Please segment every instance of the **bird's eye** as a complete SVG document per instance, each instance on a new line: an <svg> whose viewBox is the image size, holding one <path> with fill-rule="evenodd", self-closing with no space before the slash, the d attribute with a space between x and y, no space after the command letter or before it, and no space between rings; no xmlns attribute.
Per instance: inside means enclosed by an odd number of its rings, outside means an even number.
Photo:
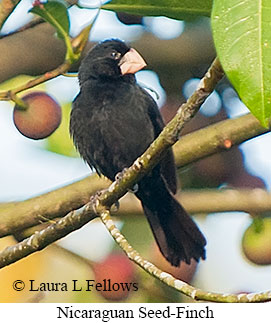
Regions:
<svg viewBox="0 0 271 323"><path fill-rule="evenodd" d="M112 51L114 52L111 52L111 57L116 60L120 58L121 56L122 55L118 52L116 51Z"/></svg>

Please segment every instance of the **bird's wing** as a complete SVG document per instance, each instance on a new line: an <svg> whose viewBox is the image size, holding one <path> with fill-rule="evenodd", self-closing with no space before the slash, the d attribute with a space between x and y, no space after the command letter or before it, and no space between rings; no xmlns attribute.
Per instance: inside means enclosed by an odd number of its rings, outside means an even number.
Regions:
<svg viewBox="0 0 271 323"><path fill-rule="evenodd" d="M173 152L170 148L161 162L160 164L161 166L161 173L165 180L169 188L173 194L175 194L177 190L177 181L176 170ZM162 118L157 105L155 101L151 98L153 100L149 100L148 111L149 116L151 120L152 124L154 128L155 136L156 138L160 133L165 125ZM145 89L144 91L149 97L149 94L145 92Z"/></svg>
<svg viewBox="0 0 271 323"><path fill-rule="evenodd" d="M83 109L78 108L80 105L78 101L80 100L79 96L74 100L70 118L70 134L73 139L75 147L83 158L88 164L92 170L96 170L97 174L100 176L102 173L97 164L93 158L90 150L91 148L89 144L88 139L86 136L88 130L88 126L86 122L87 118Z"/></svg>

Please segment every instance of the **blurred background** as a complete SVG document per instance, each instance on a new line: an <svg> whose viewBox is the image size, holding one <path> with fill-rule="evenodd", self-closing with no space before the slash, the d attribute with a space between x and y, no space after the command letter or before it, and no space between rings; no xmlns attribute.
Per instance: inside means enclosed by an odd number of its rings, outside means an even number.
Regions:
<svg viewBox="0 0 271 323"><path fill-rule="evenodd" d="M0 302L100 302L115 301L138 302L185 302L190 300L160 283L129 262L120 251L101 223L96 220L50 247L0 271ZM136 74L138 82L149 91L157 101L166 122L172 118L180 105L193 91L215 56L209 20L204 18L187 21L179 21L164 17L142 17L101 10L90 36L90 41L95 42L108 38L119 38L128 42L140 52L148 64L146 69ZM0 203L23 200L47 192L78 180L90 174L89 168L79 157L75 151L68 134L69 115L72 101L79 91L77 78L60 76L39 86L33 90L45 91L61 104L63 118L60 128L47 139L39 141L29 139L21 135L15 127L12 119L13 103L0 101ZM117 224L132 245L145 257L176 277L191 283L204 290L229 293L262 291L270 289L270 265L262 266L251 263L243 254L241 246L243 234L252 221L250 214L237 212L214 214L201 214L194 217L207 239L207 260L197 265L193 263L189 266L182 264L179 269L169 267L157 250L147 223L143 216L135 215L128 218L117 219ZM270 134L265 134L228 151L207 158L178 171L182 189L205 188L265 188L269 190L271 185L271 175ZM225 78L218 86L216 90L206 101L197 115L185 128L183 134L187 133L224 119L238 116L249 112ZM83 283L86 279L101 280L108 277L120 282L136 282L139 290L129 293L115 293L48 291L29 292L27 287L23 292L14 292L11 285L15 279L23 279L29 287L29 279L35 279L37 286L41 282L71 282L74 278ZM28 12L32 5L30 0L24 0L18 7L5 24L1 32L2 36L16 30L32 19L33 15ZM97 9L83 9L73 5L69 10L71 25L70 34L75 37L97 14ZM29 75L22 75L0 84L0 90L10 89L31 79ZM1 249L16 242L12 237L0 239Z"/></svg>

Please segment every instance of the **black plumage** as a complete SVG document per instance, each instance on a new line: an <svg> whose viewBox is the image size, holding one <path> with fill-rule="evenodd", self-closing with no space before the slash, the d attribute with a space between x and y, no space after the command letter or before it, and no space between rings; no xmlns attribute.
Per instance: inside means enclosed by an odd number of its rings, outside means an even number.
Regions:
<svg viewBox="0 0 271 323"><path fill-rule="evenodd" d="M143 60L138 53L119 40L107 40L98 44L89 52L80 65L79 74L80 92L73 102L70 124L70 131L76 147L85 161L100 174L104 175L113 181L116 175L125 168L131 166L135 159L143 153L163 129L164 125L156 103L150 95L136 83L134 73L145 65ZM200 258L205 259L205 239L194 222L173 196L176 192L176 179L174 159L172 150L169 150L164 159L146 176L138 184L138 189L135 194L140 200L160 250L164 256L172 265L178 266L182 260L189 264L193 257L197 262ZM138 233L139 239L145 239Z"/></svg>

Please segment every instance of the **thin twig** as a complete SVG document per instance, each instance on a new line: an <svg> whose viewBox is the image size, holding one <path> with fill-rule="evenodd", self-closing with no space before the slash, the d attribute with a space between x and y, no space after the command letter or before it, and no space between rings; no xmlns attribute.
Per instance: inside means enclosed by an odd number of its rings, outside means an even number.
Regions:
<svg viewBox="0 0 271 323"><path fill-rule="evenodd" d="M81 227L95 217L95 213L93 209L97 210L97 214L101 210L108 209L121 197L137 182L160 161L167 148L168 148L179 138L174 134L179 133L184 123L179 121L180 112L179 112L166 127L146 151L146 152L135 161L132 166L124 170L122 176L110 185L108 189L103 191L99 196L95 196L90 202L80 209L71 212L63 218L40 232L35 233L35 234L14 246L6 248L0 255L0 268L8 265L24 257L44 248L51 243L65 236L69 233ZM192 96L193 100L189 99L186 106L184 103L182 113L189 109L193 113L198 110L200 105L208 95L212 92L220 78L224 75L217 58L201 81L201 85Z"/></svg>
<svg viewBox="0 0 271 323"><path fill-rule="evenodd" d="M3 0L0 4L0 29L3 24L8 17L12 12L20 0ZM16 30L4 35L1 35L0 38L1 39L26 30L34 27L39 24L43 23L47 23L42 18L38 17L34 17L31 21ZM77 0L65 0L68 5L69 8L73 5L77 5Z"/></svg>
<svg viewBox="0 0 271 323"><path fill-rule="evenodd" d="M0 3L0 30L5 22L9 16L13 11L17 5L20 1L21 0L2 0Z"/></svg>
<svg viewBox="0 0 271 323"><path fill-rule="evenodd" d="M24 84L21 85L16 88L12 89L12 90L0 92L0 100L12 100L13 96L20 92L34 87L38 85L54 78L65 73L70 69L71 63L67 61L64 62L64 63L59 66L55 69L33 79Z"/></svg>
<svg viewBox="0 0 271 323"><path fill-rule="evenodd" d="M263 302L271 300L271 292L249 294L229 295L205 292L175 278L167 273L163 272L147 261L142 258L129 244L122 234L118 231L110 217L109 207L123 195L126 193L127 189L134 184L161 159L164 151L177 140L179 133L185 121L190 119L196 112L201 104L210 92L204 89L213 88L219 79L218 75L223 76L223 73L218 68L218 73L214 73L213 79L213 83L208 79L215 70L211 68L202 80L200 88L196 91L199 95L199 97L192 95L194 99L188 100L187 104L184 104L176 116L153 143L142 156L137 159L131 167L123 172L123 176L116 181L105 191L99 197L95 196L92 201L79 210L70 212L67 216L46 228L40 232L36 233L29 238L14 246L6 248L0 255L0 267L3 267L43 248L54 241L81 227L99 214L101 219L113 237L131 259L147 271L168 285L174 288L196 300L204 300L218 302ZM213 64L212 67L217 67L217 64ZM145 160L149 161L146 164Z"/></svg>
<svg viewBox="0 0 271 323"><path fill-rule="evenodd" d="M171 274L162 271L154 265L145 259L130 245L126 239L122 234L117 228L111 218L109 210L105 210L99 215L102 221L111 235L122 250L126 253L129 258L147 272L158 279L162 282L187 296L188 296L195 300L207 301L212 302L225 302L232 303L236 302L241 303L247 303L264 302L271 301L271 291L256 293L244 294L246 293L234 294L225 294L209 292L204 291L200 289L196 288L189 284L185 282L175 278Z"/></svg>
<svg viewBox="0 0 271 323"><path fill-rule="evenodd" d="M45 221L41 216L48 220L58 217L62 217L72 210L81 207L89 201L90 197L99 190L104 189L111 183L107 180L100 178L95 174L84 179L66 186L24 201L8 203L4 203L0 205L0 237L2 237L38 224ZM267 132L268 130L262 127L257 119L250 114L233 119L228 119L181 137L174 147L175 160L178 167L182 167L203 158L230 148L252 138ZM182 192L180 196L181 201L190 213L206 212L210 212L214 211L218 212L238 210L248 212L253 211L259 213L271 210L270 194L264 190L258 191L251 190L246 192L242 191L210 191L206 192L202 190L189 193ZM198 203L191 202L193 195L200 202ZM134 212L138 212L139 208L130 208L130 213ZM202 197L207 195L212 195L208 199ZM235 199L238 194L238 207ZM121 204L121 207L125 201L125 198ZM206 203L200 203L202 200Z"/></svg>
<svg viewBox="0 0 271 323"><path fill-rule="evenodd" d="M98 216L96 214L93 210L91 203L90 203L77 210L72 211L63 218L50 225L46 228L42 230L35 233L28 238L20 242L15 245L5 248L0 254L0 269L11 264L33 253L43 249L52 243L74 231L80 228L87 223Z"/></svg>

